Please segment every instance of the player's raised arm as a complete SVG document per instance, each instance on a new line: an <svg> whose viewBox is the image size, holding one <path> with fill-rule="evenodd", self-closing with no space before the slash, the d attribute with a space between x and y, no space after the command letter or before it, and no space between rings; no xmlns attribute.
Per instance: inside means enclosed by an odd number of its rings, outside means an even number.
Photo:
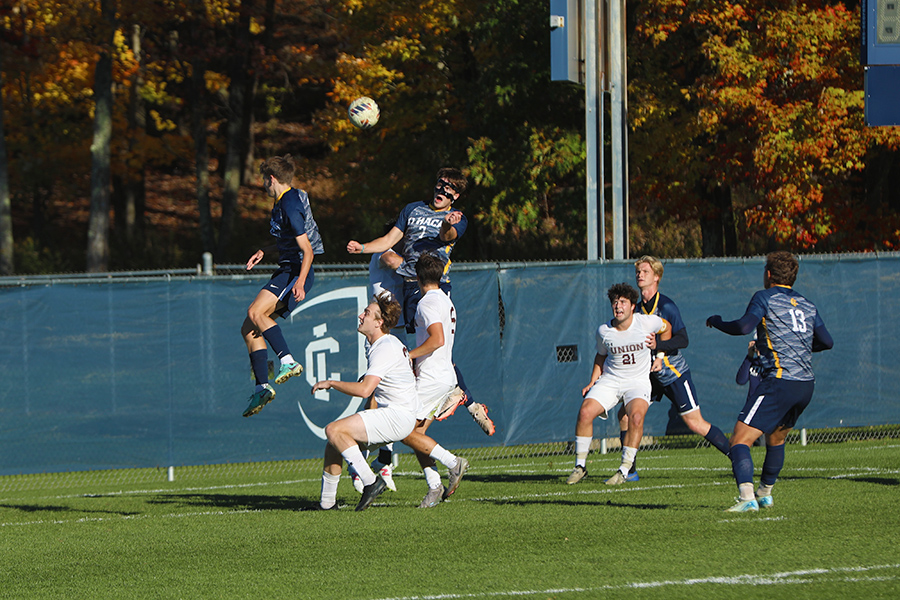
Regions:
<svg viewBox="0 0 900 600"><path fill-rule="evenodd" d="M401 240L403 236L403 232L395 226L385 235L364 244L354 240L348 241L347 249L348 253L353 254L367 253L369 254L386 251L392 248L395 244Z"/></svg>

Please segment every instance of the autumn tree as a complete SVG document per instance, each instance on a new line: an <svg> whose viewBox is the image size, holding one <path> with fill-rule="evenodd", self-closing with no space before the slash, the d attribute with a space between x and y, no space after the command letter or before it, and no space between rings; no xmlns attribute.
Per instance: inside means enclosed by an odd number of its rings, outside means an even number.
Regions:
<svg viewBox="0 0 900 600"><path fill-rule="evenodd" d="M14 236L12 226L11 207L5 134L2 83L2 72L0 72L0 275L10 275L14 273ZM2 35L0 38L0 66L3 62L4 52Z"/></svg>
<svg viewBox="0 0 900 600"><path fill-rule="evenodd" d="M898 226L896 214L877 222L871 220L861 176L868 156L878 148L894 149L900 139L895 131L867 128L863 121L862 67L859 63L859 7L842 2L802 1L782 4L759 0L741 3L673 0L644 0L635 9L629 49L629 100L632 122L632 201L648 230L656 230L660 239L692 222L699 224L702 255L759 253L776 246L800 250L850 250L882 247ZM840 231L854 223L857 235L852 241ZM654 249L655 240L644 238L645 248ZM687 246L670 250L689 254Z"/></svg>
<svg viewBox="0 0 900 600"><path fill-rule="evenodd" d="M584 116L581 90L549 82L549 39L546 29L546 6L539 1L511 2L494 1L462 2L433 0L428 2L342 2L334 5L342 41L333 76L332 104L317 115L333 152L328 157L329 172L343 184L341 204L355 208L344 216L349 236L380 235L381 224L408 202L430 198L435 173L440 166L455 165L464 168L474 185L461 205L469 217L470 234L454 253L467 258L548 258L583 253L583 143L579 129L583 129ZM356 131L346 118L346 106L358 95L371 95L382 107L382 120L375 129Z"/></svg>

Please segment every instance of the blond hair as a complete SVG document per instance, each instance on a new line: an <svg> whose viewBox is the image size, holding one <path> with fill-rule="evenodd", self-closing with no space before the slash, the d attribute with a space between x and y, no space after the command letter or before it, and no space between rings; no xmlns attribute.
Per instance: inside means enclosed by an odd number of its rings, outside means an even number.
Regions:
<svg viewBox="0 0 900 600"><path fill-rule="evenodd" d="M649 255L644 255L635 261L634 265L636 269L640 267L641 264L645 263L649 264L654 274L661 280L663 275L664 269L662 262L656 257Z"/></svg>

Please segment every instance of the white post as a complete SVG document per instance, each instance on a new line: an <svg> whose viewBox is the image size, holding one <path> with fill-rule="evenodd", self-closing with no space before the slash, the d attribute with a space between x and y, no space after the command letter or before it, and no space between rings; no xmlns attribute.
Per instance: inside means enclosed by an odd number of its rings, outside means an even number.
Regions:
<svg viewBox="0 0 900 600"><path fill-rule="evenodd" d="M604 455L607 454L607 440L605 437L600 439L600 454Z"/></svg>
<svg viewBox="0 0 900 600"><path fill-rule="evenodd" d="M806 428L802 428L800 434L801 432L801 443L802 447L807 445L807 432Z"/></svg>
<svg viewBox="0 0 900 600"><path fill-rule="evenodd" d="M602 89L600 59L602 55L598 42L598 5L603 0L585 0L583 20L584 21L585 95L586 191L587 204L586 208L587 260L605 259L605 245L602 237L598 237L598 223L601 229L600 236L602 236L604 204L603 199L603 134Z"/></svg>
<svg viewBox="0 0 900 600"><path fill-rule="evenodd" d="M208 252L204 252L202 256L203 260L203 274L209 276L213 274L213 257L212 253Z"/></svg>
<svg viewBox="0 0 900 600"><path fill-rule="evenodd" d="M628 257L628 176L627 153L627 82L625 28L625 0L609 0L608 38L609 64L610 77L611 136L611 159L612 171L611 176L613 235L613 259L620 260Z"/></svg>
<svg viewBox="0 0 900 600"><path fill-rule="evenodd" d="M173 483L174 479L174 466L169 466L168 469L168 481Z"/></svg>

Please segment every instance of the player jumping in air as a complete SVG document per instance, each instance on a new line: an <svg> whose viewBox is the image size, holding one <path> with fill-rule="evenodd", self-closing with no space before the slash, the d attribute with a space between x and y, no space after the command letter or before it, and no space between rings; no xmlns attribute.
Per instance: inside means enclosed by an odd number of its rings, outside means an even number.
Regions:
<svg viewBox="0 0 900 600"><path fill-rule="evenodd" d="M267 195L275 199L271 213L270 232L276 239L276 245L256 251L247 262L246 269L250 270L264 258L266 250L275 248L279 251L278 268L250 305L241 332L248 349L256 387L242 416L248 417L256 414L275 397L275 392L268 380L267 341L280 360L280 366L274 381L277 385L302 372L302 366L293 358L281 330L274 317L285 317L304 298L313 285L314 273L312 268L313 256L325 252L306 192L292 187L294 164L290 154L283 157L272 157L262 163L259 169Z"/></svg>
<svg viewBox="0 0 900 600"><path fill-rule="evenodd" d="M440 287L449 297L451 290L449 271L451 263L450 255L454 246L467 229L467 220L463 213L452 206L467 190L467 178L458 168L443 168L438 171L432 199L429 203L422 201L410 203L402 210L394 226L387 234L363 244L352 239L348 244L347 250L349 254L385 252L402 240L403 248L403 262L396 271L404 278L403 293L403 311L408 333L415 333L414 323L416 306L422 296L416 279L415 265L419 257L426 252L435 254L442 261L444 268ZM436 419L441 420L451 415L458 405L465 405L471 416L487 435L493 435L495 427L484 404L474 402L457 368L458 385L461 389L437 414Z"/></svg>

